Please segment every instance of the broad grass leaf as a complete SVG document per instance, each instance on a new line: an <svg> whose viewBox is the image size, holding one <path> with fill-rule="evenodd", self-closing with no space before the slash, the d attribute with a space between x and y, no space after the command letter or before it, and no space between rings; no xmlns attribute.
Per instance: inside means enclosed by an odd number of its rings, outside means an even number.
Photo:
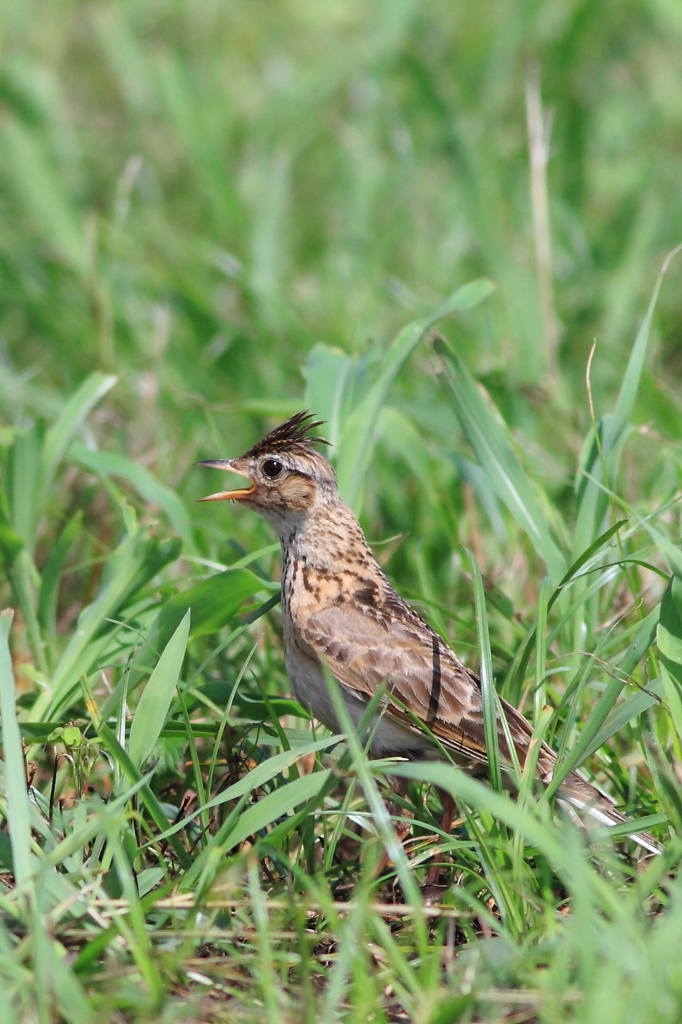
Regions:
<svg viewBox="0 0 682 1024"><path fill-rule="evenodd" d="M79 687L81 677L88 674L91 667L109 642L109 630L106 621L166 565L178 556L180 542L174 539L164 544L149 536L145 528L125 539L113 553L107 564L100 592L94 602L81 612L76 630L72 636L57 665L49 687L40 694L28 716L30 721L39 721L45 716L51 718ZM173 632L182 615L167 635Z"/></svg>
<svg viewBox="0 0 682 1024"><path fill-rule="evenodd" d="M187 590L173 596L163 608L157 621L153 645L158 649L164 645L175 630L189 608L192 613L191 636L195 637L217 632L233 618L245 600L259 592L270 588L269 584L246 568L229 570L211 576Z"/></svg>
<svg viewBox="0 0 682 1024"><path fill-rule="evenodd" d="M305 398L305 406L325 421L325 436L332 445L336 445L341 432L344 419L344 400L347 382L353 361L349 356L337 348L321 344L313 346L302 372L307 384Z"/></svg>
<svg viewBox="0 0 682 1024"><path fill-rule="evenodd" d="M657 630L657 643L661 659L678 678L682 684L682 582L676 576L672 576L662 598L660 609L660 617Z"/></svg>
<svg viewBox="0 0 682 1024"><path fill-rule="evenodd" d="M654 704L661 703L661 699L665 692L665 687L662 679L658 678L647 683L645 687L634 693L620 704L616 706L606 719L602 727L583 753L583 761L588 758L614 735Z"/></svg>
<svg viewBox="0 0 682 1024"><path fill-rule="evenodd" d="M538 555L543 559L555 587L566 574L566 561L552 536L540 501L536 495L528 477L512 448L506 429L496 417L481 394L475 381L455 352L444 341L437 339L435 348L444 358L443 380L446 390L453 399L453 408L460 422L462 429L495 493L529 537Z"/></svg>
<svg viewBox="0 0 682 1024"><path fill-rule="evenodd" d="M661 677L663 682L668 708L678 735L682 739L682 689L676 675L670 672L666 664L661 663Z"/></svg>
<svg viewBox="0 0 682 1024"><path fill-rule="evenodd" d="M630 677L653 641L660 610L656 608L642 620L635 635L618 666L617 673L610 678L597 704L593 709L584 725L579 738L561 763L557 765L552 780L544 794L548 799L555 793L567 775L584 761L595 737L596 737Z"/></svg>
<svg viewBox="0 0 682 1024"><path fill-rule="evenodd" d="M228 842L224 846L225 850L232 849L250 836L257 833L290 812L297 806L315 796L321 789L330 775L330 769L324 769L286 783L252 805L241 814L234 830L230 833Z"/></svg>
<svg viewBox="0 0 682 1024"><path fill-rule="evenodd" d="M18 554L24 546L24 541L15 531L12 526L4 506L4 501L0 499L0 554L6 570L10 570L14 563Z"/></svg>
<svg viewBox="0 0 682 1024"><path fill-rule="evenodd" d="M47 432L43 452L42 466L43 470L43 485L45 489L49 488L54 473L74 436L82 426L90 412L105 394L113 387L117 380L117 376L93 373L86 379L69 399L56 420Z"/></svg>
<svg viewBox="0 0 682 1024"><path fill-rule="evenodd" d="M9 642L9 635L13 617L12 610L6 609L0 613L0 710L2 714L1 732L4 755L4 767L7 813L15 878L19 886L30 878L33 856L31 852L29 802L21 738L16 713L15 686Z"/></svg>
<svg viewBox="0 0 682 1024"><path fill-rule="evenodd" d="M504 793L499 793L468 775L460 769L448 764L436 762L421 762L390 765L390 772L398 776L430 783L443 789L455 798L480 812L489 814L523 835L527 842L537 847L548 860L559 868L564 879L593 891L597 890L614 910L619 897L600 881L590 867L588 859L576 858L560 832L550 824L539 819L529 807L521 808L518 803Z"/></svg>
<svg viewBox="0 0 682 1024"><path fill-rule="evenodd" d="M670 580L662 598L657 634L657 643L660 659L662 678L669 707L678 735L682 738L682 581L674 574Z"/></svg>
<svg viewBox="0 0 682 1024"><path fill-rule="evenodd" d="M630 818L625 822L602 828L590 829L590 838L596 841L605 840L612 840L637 834L668 822L670 818L664 813L656 813L637 818Z"/></svg>
<svg viewBox="0 0 682 1024"><path fill-rule="evenodd" d="M599 485L605 482L603 478L605 468L608 479L608 485L612 487L617 473L622 448L632 428L631 421L646 356L652 320L663 278L671 258L679 250L674 250L666 259L659 275L646 313L632 347L614 411L602 417L598 424L601 448L601 458L594 435L587 437L578 470L577 485L578 512L574 534L572 553L574 559L591 544L601 525L608 503L608 495Z"/></svg>
<svg viewBox="0 0 682 1024"><path fill-rule="evenodd" d="M220 865L220 860L224 854L252 835L271 825L299 805L318 795L331 776L331 769L324 769L298 778L281 786L238 814L232 814L217 833L210 839L181 882L181 890L196 889L201 875L212 866L217 871Z"/></svg>
<svg viewBox="0 0 682 1024"><path fill-rule="evenodd" d="M491 484L490 480L484 469L476 462L454 451L451 456L461 479L470 484L487 515L494 533L499 544L504 545L509 537L498 496Z"/></svg>
<svg viewBox="0 0 682 1024"><path fill-rule="evenodd" d="M428 495L433 495L435 485L431 454L427 445L410 419L398 409L385 405L380 412L377 423L377 433L386 447L404 460L419 481L424 493Z"/></svg>
<svg viewBox="0 0 682 1024"><path fill-rule="evenodd" d="M175 491L158 481L147 468L120 454L94 450L74 441L70 446L68 452L69 459L78 465L98 475L120 477L128 481L145 500L161 507L182 540L187 553L192 554L196 552L190 517L182 500Z"/></svg>
<svg viewBox="0 0 682 1024"><path fill-rule="evenodd" d="M138 767L150 756L163 728L179 677L186 649L189 632L191 611L188 610L165 647L156 666L143 690L136 708L130 729L129 742L129 755L132 762Z"/></svg>
<svg viewBox="0 0 682 1024"><path fill-rule="evenodd" d="M677 579L682 580L682 552L678 546L674 544L663 534L650 523L647 518L642 524L652 538L657 548L659 553L673 574Z"/></svg>
<svg viewBox="0 0 682 1024"><path fill-rule="evenodd" d="M328 748L342 742L343 736L334 735L284 751L258 764L235 783L207 802L203 807L199 807L191 814L175 824L154 841L160 841L174 834L182 829L201 813L232 800L236 800L268 782L294 764L299 758Z"/></svg>
<svg viewBox="0 0 682 1024"><path fill-rule="evenodd" d="M57 602L62 570L66 559L81 529L83 514L80 508L67 524L59 536L45 565L42 572L38 603L38 619L43 629L51 636L55 631L55 626Z"/></svg>
<svg viewBox="0 0 682 1024"><path fill-rule="evenodd" d="M466 1020L470 1020L470 1011L474 1001L474 997L472 993L467 994L446 995L428 1019L428 1024L455 1024L462 1019Z"/></svg>
<svg viewBox="0 0 682 1024"><path fill-rule="evenodd" d="M53 994L55 1007L59 1012L59 1016L68 1024L91 1024L95 1021L94 1010L69 962L66 948L54 938L47 926L46 920L36 913L32 917L32 931L33 950L37 987L43 990L43 1002L45 993Z"/></svg>
<svg viewBox="0 0 682 1024"><path fill-rule="evenodd" d="M95 373L86 379L66 403L52 426L48 429L44 420L40 419L28 430L18 433L8 453L8 484L7 493L11 518L15 530L22 538L30 551L34 548L36 530L44 509L55 472L68 445L96 403L111 389L117 377Z"/></svg>
<svg viewBox="0 0 682 1024"><path fill-rule="evenodd" d="M42 469L43 451L46 433L46 424L44 419L38 419L30 429L18 432L8 451L7 460L7 496L10 516L13 529L27 547L29 551L33 551L35 527L39 519L42 502Z"/></svg>
<svg viewBox="0 0 682 1024"><path fill-rule="evenodd" d="M471 309L489 295L494 287L490 281L480 279L468 283L456 292L432 314L414 321L403 328L391 344L382 361L378 379L345 423L337 452L337 475L342 498L352 507L358 504L362 483L371 455L374 430L379 413L390 387L405 361L432 325L445 316L453 312Z"/></svg>

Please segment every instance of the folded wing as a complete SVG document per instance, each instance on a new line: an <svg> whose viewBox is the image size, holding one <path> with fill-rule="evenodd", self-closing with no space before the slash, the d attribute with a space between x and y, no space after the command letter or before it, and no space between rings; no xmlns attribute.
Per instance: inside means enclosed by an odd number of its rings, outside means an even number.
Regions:
<svg viewBox="0 0 682 1024"><path fill-rule="evenodd" d="M408 605L403 604L398 614L376 602L368 607L354 602L314 609L299 622L301 636L338 680L357 694L371 697L383 683L387 684L388 714L406 724L412 722L402 705L423 721L445 746L467 759L483 762L487 761L484 735L482 696L478 678L456 656L442 639ZM531 734L530 725L517 710L505 703L506 716L522 764ZM505 735L500 722L498 728L501 753L509 760Z"/></svg>

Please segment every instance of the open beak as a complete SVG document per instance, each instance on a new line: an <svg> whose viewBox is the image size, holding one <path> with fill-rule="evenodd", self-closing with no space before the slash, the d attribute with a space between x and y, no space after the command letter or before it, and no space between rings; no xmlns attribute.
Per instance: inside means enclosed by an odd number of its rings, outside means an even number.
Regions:
<svg viewBox="0 0 682 1024"><path fill-rule="evenodd" d="M252 482L249 487L239 488L234 490L217 492L197 500L199 501L242 500L244 500L255 493L256 485ZM231 460L211 460L197 463L197 465L220 469L224 471L232 472L238 475L242 475L239 470L233 467Z"/></svg>

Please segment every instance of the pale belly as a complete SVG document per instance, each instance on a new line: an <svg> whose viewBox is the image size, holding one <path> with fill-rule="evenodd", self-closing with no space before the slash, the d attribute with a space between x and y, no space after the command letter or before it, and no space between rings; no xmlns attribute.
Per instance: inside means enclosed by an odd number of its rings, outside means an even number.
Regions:
<svg viewBox="0 0 682 1024"><path fill-rule="evenodd" d="M289 642L285 632L285 665L294 695L302 706L334 733L343 731L336 714L325 676L318 660L313 653L309 655L299 648L298 644ZM373 735L370 751L371 757L402 756L416 758L430 758L438 755L437 747L429 741L427 736L403 727L380 712L374 719L368 731ZM339 681L339 687L353 725L357 727L367 706L368 701L356 695Z"/></svg>

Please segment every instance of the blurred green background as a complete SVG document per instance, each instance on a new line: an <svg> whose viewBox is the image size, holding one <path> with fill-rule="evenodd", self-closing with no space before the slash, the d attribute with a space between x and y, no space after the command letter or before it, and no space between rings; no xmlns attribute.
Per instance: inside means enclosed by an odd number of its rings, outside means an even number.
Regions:
<svg viewBox="0 0 682 1024"><path fill-rule="evenodd" d="M334 345L372 365L402 324L429 311L471 277L489 276L497 290L480 308L440 326L525 442L527 456L555 495L569 494L576 455L589 422L583 375L590 346L597 339L593 379L598 414L609 406L663 257L682 237L682 6L675 0L568 0L507 2L244 0L89 2L83 0L3 0L0 24L0 344L0 387L8 425L54 412L90 371L116 372L120 382L92 419L92 444L123 452L192 499L214 485L192 462L242 451L267 427L305 402L303 369L316 345ZM448 502L462 505L450 452L456 445L456 422L435 380L433 350L422 344L392 391L392 405L406 415L414 434L387 429L365 508L376 537L404 531L421 515L428 533L429 501L417 473L430 451ZM664 286L637 413L639 422L679 439L681 271L674 266ZM543 201L533 192L529 156L529 98L542 101L542 133L549 146L546 179L548 202L551 263L538 273L535 221ZM210 534L217 517L195 506L194 517ZM644 458L633 476L650 471ZM234 513L224 508L220 531Z"/></svg>

